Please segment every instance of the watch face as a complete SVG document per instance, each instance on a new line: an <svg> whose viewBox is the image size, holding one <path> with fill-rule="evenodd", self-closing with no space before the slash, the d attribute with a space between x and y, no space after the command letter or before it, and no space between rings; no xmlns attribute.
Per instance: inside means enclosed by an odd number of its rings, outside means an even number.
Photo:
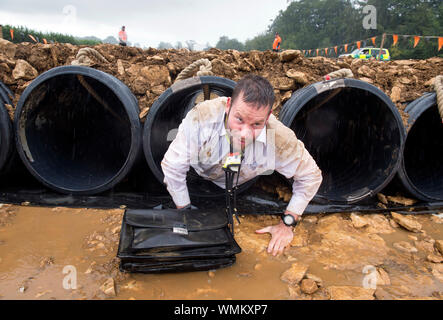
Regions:
<svg viewBox="0 0 443 320"><path fill-rule="evenodd" d="M295 221L294 217L292 215L288 214L289 215L285 215L283 221L284 219L284 223L287 225L292 225Z"/></svg>

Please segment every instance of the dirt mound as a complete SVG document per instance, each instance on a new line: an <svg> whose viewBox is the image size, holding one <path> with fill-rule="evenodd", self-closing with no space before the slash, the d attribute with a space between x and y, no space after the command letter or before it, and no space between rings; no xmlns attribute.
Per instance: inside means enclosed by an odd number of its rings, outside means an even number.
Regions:
<svg viewBox="0 0 443 320"><path fill-rule="evenodd" d="M221 50L213 48L207 51L190 51L186 49L157 50L152 48L145 50L138 48L103 44L92 47L104 56L108 62L96 62L92 67L113 75L125 83L138 98L141 115L145 115L149 108L162 92L168 88L183 69L196 60L207 57L212 63L212 69L215 75L237 81L247 73L256 73L268 79L275 88L276 100L273 112L277 115L282 106L291 96L293 92L305 86L322 80L324 75L342 68L351 68L355 78L371 83L385 92L397 106L406 122L407 117L402 111L406 105L426 92L432 91L432 79L443 72L443 59L436 57L425 60L400 60L387 62L367 61L349 58L342 60L331 59L323 57L306 58L298 50L290 50L280 53L265 51L239 52L235 50ZM15 94L14 105L18 102L20 95L36 75L55 67L71 64L80 48L85 47L68 44L36 44L26 43L14 44L2 39L0 46L0 80L7 84Z"/></svg>

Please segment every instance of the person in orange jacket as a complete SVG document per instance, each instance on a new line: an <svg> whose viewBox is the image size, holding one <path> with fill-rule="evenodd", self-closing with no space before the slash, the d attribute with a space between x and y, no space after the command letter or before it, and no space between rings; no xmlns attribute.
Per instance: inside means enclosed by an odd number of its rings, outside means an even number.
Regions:
<svg viewBox="0 0 443 320"><path fill-rule="evenodd" d="M277 32L276 31L275 38L273 44L273 50L274 52L278 52L280 50L281 38Z"/></svg>
<svg viewBox="0 0 443 320"><path fill-rule="evenodd" d="M119 44L122 46L126 46L127 44L127 35L125 30L125 26L122 26L121 30L119 32Z"/></svg>

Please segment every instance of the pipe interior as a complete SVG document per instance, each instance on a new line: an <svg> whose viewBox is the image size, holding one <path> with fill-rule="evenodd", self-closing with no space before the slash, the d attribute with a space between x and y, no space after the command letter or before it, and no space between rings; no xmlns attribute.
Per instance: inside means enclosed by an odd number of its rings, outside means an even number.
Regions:
<svg viewBox="0 0 443 320"><path fill-rule="evenodd" d="M404 164L406 173L414 186L421 192L428 197L436 199L443 199L443 125L436 105L433 105L423 112L410 129L405 145L404 156Z"/></svg>
<svg viewBox="0 0 443 320"><path fill-rule="evenodd" d="M316 196L330 201L345 202L356 201L370 195L370 192L385 183L389 175L395 167L399 154L401 142L401 135L399 125L390 109L381 99L371 92L361 89L347 87L326 91L316 96L305 104L297 114L291 126L297 137L303 141L307 149L316 161L323 174L323 181Z"/></svg>
<svg viewBox="0 0 443 320"><path fill-rule="evenodd" d="M150 139L151 145L151 152L155 163L159 171L162 173L161 162L165 154L175 137L178 127L189 110L190 110L199 102L203 101L203 89L197 89L195 90L182 90L171 95L162 105L156 114L151 130L151 135ZM189 191L191 195L206 196L212 196L225 191L213 183L202 178L190 167L187 176L187 183ZM233 93L231 88L230 90L213 86L210 90L210 100L222 96L229 96Z"/></svg>
<svg viewBox="0 0 443 320"><path fill-rule="evenodd" d="M122 168L127 160L131 144L131 128L130 121L123 104L111 89L92 77L83 76L84 84L80 83L81 78L71 73L50 78L37 86L28 96L20 116L20 139L28 159L32 156L30 164L40 177L48 183L67 190L78 191L96 188L112 180Z"/></svg>

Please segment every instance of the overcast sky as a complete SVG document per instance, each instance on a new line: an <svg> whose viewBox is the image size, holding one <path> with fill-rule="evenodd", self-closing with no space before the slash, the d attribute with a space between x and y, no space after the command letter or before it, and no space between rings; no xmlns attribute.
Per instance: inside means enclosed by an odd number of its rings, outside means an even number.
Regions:
<svg viewBox="0 0 443 320"><path fill-rule="evenodd" d="M160 41L170 42L174 45L178 41L194 40L198 43L204 45L209 42L214 47L220 36L225 35L243 42L265 31L280 10L284 10L288 4L288 0L150 0L140 1L126 0L115 2L99 0L73 0L69 1L59 0L0 0L0 24L20 25L43 32L50 31L71 34L75 36L96 36L102 39L110 35L116 37L121 26L125 24L128 37L128 41L146 46L157 47Z"/></svg>

